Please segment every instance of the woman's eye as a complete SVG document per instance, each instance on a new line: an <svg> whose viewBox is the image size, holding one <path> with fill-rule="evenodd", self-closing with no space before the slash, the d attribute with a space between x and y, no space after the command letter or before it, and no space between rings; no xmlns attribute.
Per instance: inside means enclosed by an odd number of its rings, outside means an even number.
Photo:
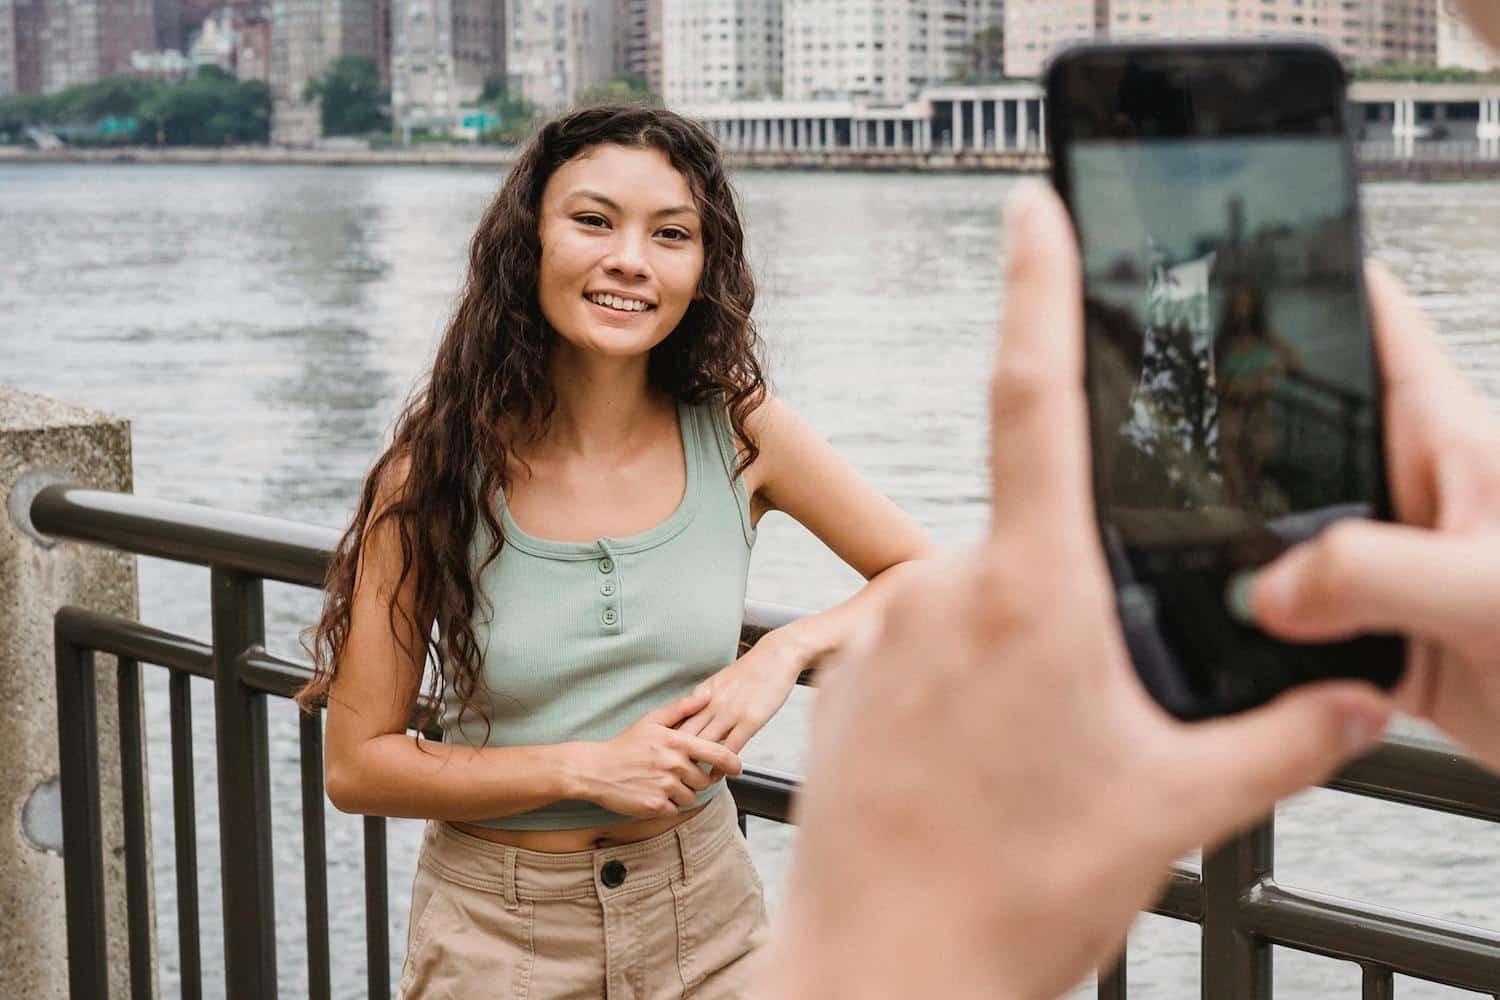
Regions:
<svg viewBox="0 0 1500 1000"><path fill-rule="evenodd" d="M596 214L585 214L583 215L575 216L575 221L586 226L593 227L602 227L608 224L606 219Z"/></svg>
<svg viewBox="0 0 1500 1000"><path fill-rule="evenodd" d="M660 235L670 240L685 240L690 239L690 234L685 230L675 227L669 227L660 231Z"/></svg>

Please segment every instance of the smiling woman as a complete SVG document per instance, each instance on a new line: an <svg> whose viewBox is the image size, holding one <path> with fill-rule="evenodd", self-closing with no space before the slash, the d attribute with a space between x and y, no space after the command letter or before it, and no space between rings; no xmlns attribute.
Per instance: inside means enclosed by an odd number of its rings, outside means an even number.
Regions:
<svg viewBox="0 0 1500 1000"><path fill-rule="evenodd" d="M327 699L326 784L331 801L345 811L429 819L412 895L403 996L739 997L766 929L761 885L735 824L735 806L721 779L740 770L739 750L780 709L801 671L848 642L889 588L930 545L908 517L860 480L818 435L765 390L751 310L755 298L737 207L712 136L670 111L597 106L548 123L519 159L477 227L466 285L425 384L398 419L393 441L368 474L356 515L330 565L324 614L313 636L318 675L300 697L307 708ZM760 516L776 508L797 519L872 583L844 604L771 633L746 652L738 647L750 554ZM445 736L437 745L409 736L406 728L425 680Z"/></svg>

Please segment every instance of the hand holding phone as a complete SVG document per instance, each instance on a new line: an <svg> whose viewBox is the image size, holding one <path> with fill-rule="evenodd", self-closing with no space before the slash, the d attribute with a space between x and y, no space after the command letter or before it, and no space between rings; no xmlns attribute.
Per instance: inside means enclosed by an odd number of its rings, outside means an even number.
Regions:
<svg viewBox="0 0 1500 1000"><path fill-rule="evenodd" d="M1385 478L1379 380L1365 304L1355 165L1346 126L1343 70L1329 51L1307 44L1144 45L1077 47L1058 56L1046 77L1054 180L1074 220L1084 261L1087 372L1096 510L1132 658L1150 693L1183 719L1223 714L1263 703L1291 685L1351 676L1390 688L1403 670L1404 642L1395 636L1360 636L1333 643L1299 644L1276 640L1232 615L1225 598L1234 581L1344 518L1392 516Z"/></svg>

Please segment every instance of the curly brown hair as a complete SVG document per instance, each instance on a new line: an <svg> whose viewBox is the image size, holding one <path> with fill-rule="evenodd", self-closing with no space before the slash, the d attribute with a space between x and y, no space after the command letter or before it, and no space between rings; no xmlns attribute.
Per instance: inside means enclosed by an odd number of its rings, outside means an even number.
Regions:
<svg viewBox="0 0 1500 1000"><path fill-rule="evenodd" d="M699 293L676 328L652 350L647 365L649 386L681 402L722 404L741 443L735 475L755 460L759 449L746 430L746 419L766 396L759 340L751 315L755 291L734 194L715 139L702 127L670 111L615 103L581 109L546 123L522 152L480 221L470 247L468 275L457 308L441 339L430 374L396 418L393 439L365 478L356 513L329 562L322 616L303 639L316 666L313 678L296 696L303 710L314 711L325 702L350 632L352 603L363 545L387 519L399 530L402 564L394 594L410 583L415 606L404 610L392 599L388 621L406 656L431 669L415 728L425 727L446 694L458 700L460 721L472 710L491 723L478 697L483 683L481 657L472 623L478 597L477 576L502 550L504 535L493 504L498 491L508 488L507 468L514 447L503 428L524 427L544 431L557 404L547 367L557 335L544 318L538 298L541 199L548 180L561 165L592 148L607 144L661 151L687 181L701 216L704 260ZM478 566L470 560L470 545L481 518L494 542ZM421 655L405 637L422 636Z"/></svg>

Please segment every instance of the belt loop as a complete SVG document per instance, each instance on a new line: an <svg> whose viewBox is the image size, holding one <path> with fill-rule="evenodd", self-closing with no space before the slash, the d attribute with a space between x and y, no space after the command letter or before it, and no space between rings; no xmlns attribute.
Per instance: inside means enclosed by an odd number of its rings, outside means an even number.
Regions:
<svg viewBox="0 0 1500 1000"><path fill-rule="evenodd" d="M502 890L507 908L514 909L518 904L516 881L517 848L505 845L502 863Z"/></svg>
<svg viewBox="0 0 1500 1000"><path fill-rule="evenodd" d="M688 837L681 828L687 824L679 824L675 831L682 867L682 883L685 887L691 880L693 873L693 865L690 855Z"/></svg>

